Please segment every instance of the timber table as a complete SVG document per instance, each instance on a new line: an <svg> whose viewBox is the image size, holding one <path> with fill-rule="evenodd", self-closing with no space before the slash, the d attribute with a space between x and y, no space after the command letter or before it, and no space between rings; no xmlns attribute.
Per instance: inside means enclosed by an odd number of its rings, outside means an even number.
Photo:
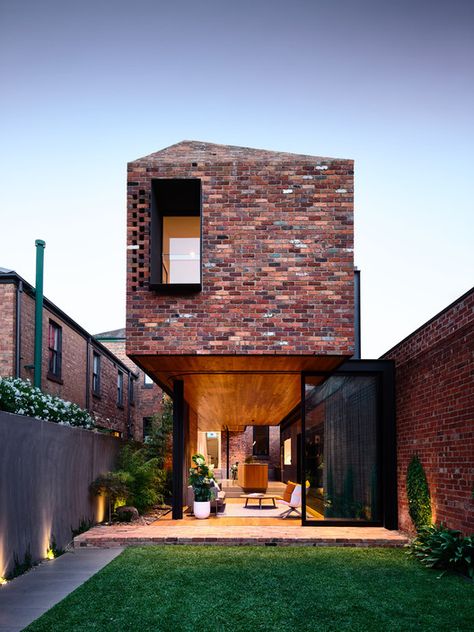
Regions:
<svg viewBox="0 0 474 632"><path fill-rule="evenodd" d="M269 500L273 501L273 507L277 508L277 506L274 500L280 496L271 495L260 493L255 493L251 494L244 494L240 495L241 498L245 498L245 503L244 508L248 508L248 500L259 500L259 509L262 509L262 501Z"/></svg>

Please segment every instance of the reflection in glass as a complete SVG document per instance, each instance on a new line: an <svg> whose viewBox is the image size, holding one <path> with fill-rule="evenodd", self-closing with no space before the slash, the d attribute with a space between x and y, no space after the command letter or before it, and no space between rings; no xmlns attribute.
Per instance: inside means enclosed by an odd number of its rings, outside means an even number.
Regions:
<svg viewBox="0 0 474 632"><path fill-rule="evenodd" d="M162 266L162 283L168 284L185 283L200 283L200 216L163 216L163 225Z"/></svg>
<svg viewBox="0 0 474 632"><path fill-rule="evenodd" d="M305 409L306 428L305 439L306 461L306 477L310 485L307 491L307 519L341 519L374 521L379 520L379 474L377 448L377 389L376 378L371 376L330 377L322 386L306 385Z"/></svg>

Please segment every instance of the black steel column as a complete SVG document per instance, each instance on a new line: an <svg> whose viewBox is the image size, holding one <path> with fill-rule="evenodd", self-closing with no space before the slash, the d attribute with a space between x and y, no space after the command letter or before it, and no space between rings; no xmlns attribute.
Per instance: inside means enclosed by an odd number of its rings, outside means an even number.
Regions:
<svg viewBox="0 0 474 632"><path fill-rule="evenodd" d="M183 518L183 474L184 452L184 382L181 380L175 380L173 388L173 457L172 479L173 489L172 514L172 518L176 520Z"/></svg>
<svg viewBox="0 0 474 632"><path fill-rule="evenodd" d="M300 471L301 483L301 509L302 507L301 518L302 524L305 524L307 519L306 510L306 453L305 449L306 423L306 406L305 402L306 398L306 379L303 371L301 374L301 439L300 446L301 456L300 463L297 463L297 467Z"/></svg>
<svg viewBox="0 0 474 632"><path fill-rule="evenodd" d="M361 359L361 288L360 271L356 269L354 271L354 355L351 357L356 360Z"/></svg>

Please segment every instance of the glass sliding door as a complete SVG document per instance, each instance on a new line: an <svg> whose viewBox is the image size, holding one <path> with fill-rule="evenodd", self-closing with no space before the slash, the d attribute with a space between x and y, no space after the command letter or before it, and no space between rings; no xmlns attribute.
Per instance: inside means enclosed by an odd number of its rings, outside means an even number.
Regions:
<svg viewBox="0 0 474 632"><path fill-rule="evenodd" d="M304 518L308 524L320 521L340 523L382 523L381 423L380 390L379 377L375 374L346 374L339 372L322 381L320 376L304 376L303 425L304 466L306 485Z"/></svg>

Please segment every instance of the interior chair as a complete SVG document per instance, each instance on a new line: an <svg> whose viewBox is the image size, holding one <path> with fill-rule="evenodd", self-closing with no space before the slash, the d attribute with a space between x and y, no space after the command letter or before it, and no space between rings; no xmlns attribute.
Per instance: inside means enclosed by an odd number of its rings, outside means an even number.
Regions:
<svg viewBox="0 0 474 632"><path fill-rule="evenodd" d="M293 490L289 499L287 501L284 494L284 500L277 501L285 505L289 508L282 513L277 517L285 519L291 515L294 512L296 515L301 517L301 513L298 509L301 505L301 496L302 492L300 484L294 486Z"/></svg>

